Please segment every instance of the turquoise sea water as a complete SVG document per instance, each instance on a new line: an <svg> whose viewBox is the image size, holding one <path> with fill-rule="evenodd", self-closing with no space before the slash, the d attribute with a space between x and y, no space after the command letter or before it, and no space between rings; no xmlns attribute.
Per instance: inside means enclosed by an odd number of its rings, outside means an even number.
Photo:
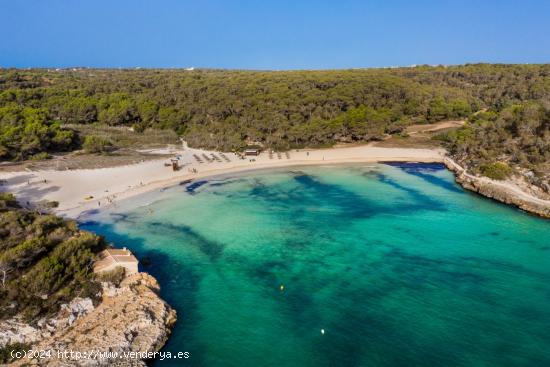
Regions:
<svg viewBox="0 0 550 367"><path fill-rule="evenodd" d="M222 177L153 193L119 204L118 208L91 215L83 227L106 236L119 247L128 246L146 266L141 266L160 281L163 298L178 311L178 321L164 351L189 351L191 359L154 361L154 366L467 366L550 366L550 222L466 192L454 183L452 174L439 165L391 164L299 168L251 172L238 176Z"/></svg>

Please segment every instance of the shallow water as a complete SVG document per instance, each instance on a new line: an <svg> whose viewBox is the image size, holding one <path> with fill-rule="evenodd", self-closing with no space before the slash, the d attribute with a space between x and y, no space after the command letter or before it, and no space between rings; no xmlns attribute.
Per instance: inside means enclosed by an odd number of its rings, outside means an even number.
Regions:
<svg viewBox="0 0 550 367"><path fill-rule="evenodd" d="M550 222L466 192L454 183L452 174L439 165L402 164L311 167L255 172L176 187L121 203L118 208L93 215L83 227L106 236L119 247L126 246L151 265L141 267L160 280L163 298L178 311L178 321L164 352L188 351L191 355L184 365L206 366L549 366L550 358ZM181 360L156 360L154 366L183 365Z"/></svg>

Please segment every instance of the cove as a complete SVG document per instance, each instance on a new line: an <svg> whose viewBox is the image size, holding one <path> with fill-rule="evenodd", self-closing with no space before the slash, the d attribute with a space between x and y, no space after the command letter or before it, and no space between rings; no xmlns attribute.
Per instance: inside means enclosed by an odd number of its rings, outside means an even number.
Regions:
<svg viewBox="0 0 550 367"><path fill-rule="evenodd" d="M102 235L119 247L128 246L145 265L141 268L156 277L162 288L162 297L178 311L178 321L163 351L191 353L189 360L153 360L154 366L441 366L544 366L550 364L550 222L462 190L443 166L430 164L362 164L358 165L304 167L253 172L210 179L143 195L92 215L81 226Z"/></svg>

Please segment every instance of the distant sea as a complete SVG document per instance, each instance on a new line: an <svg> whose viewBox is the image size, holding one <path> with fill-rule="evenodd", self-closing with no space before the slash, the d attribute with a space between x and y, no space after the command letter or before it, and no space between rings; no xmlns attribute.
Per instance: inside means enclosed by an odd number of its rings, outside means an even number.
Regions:
<svg viewBox="0 0 550 367"><path fill-rule="evenodd" d="M153 366L457 366L550 366L550 222L467 192L454 183L453 175L438 164L367 164L357 165L297 168L250 172L240 175L219 177L140 196L89 217L82 227L105 236L118 247L126 246L136 253L143 269L157 278L162 288L162 297L178 311L178 321L163 352L190 352L189 360L155 360Z"/></svg>

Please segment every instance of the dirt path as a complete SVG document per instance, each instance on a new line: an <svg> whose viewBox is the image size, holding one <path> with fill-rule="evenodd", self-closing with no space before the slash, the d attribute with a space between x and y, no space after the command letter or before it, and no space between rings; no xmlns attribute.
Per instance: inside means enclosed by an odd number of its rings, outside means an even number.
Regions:
<svg viewBox="0 0 550 367"><path fill-rule="evenodd" d="M445 121L437 123L431 124L419 124L408 126L405 131L410 135L422 133L431 133L447 129L460 127L464 125L466 121L462 120L457 120L453 121Z"/></svg>

